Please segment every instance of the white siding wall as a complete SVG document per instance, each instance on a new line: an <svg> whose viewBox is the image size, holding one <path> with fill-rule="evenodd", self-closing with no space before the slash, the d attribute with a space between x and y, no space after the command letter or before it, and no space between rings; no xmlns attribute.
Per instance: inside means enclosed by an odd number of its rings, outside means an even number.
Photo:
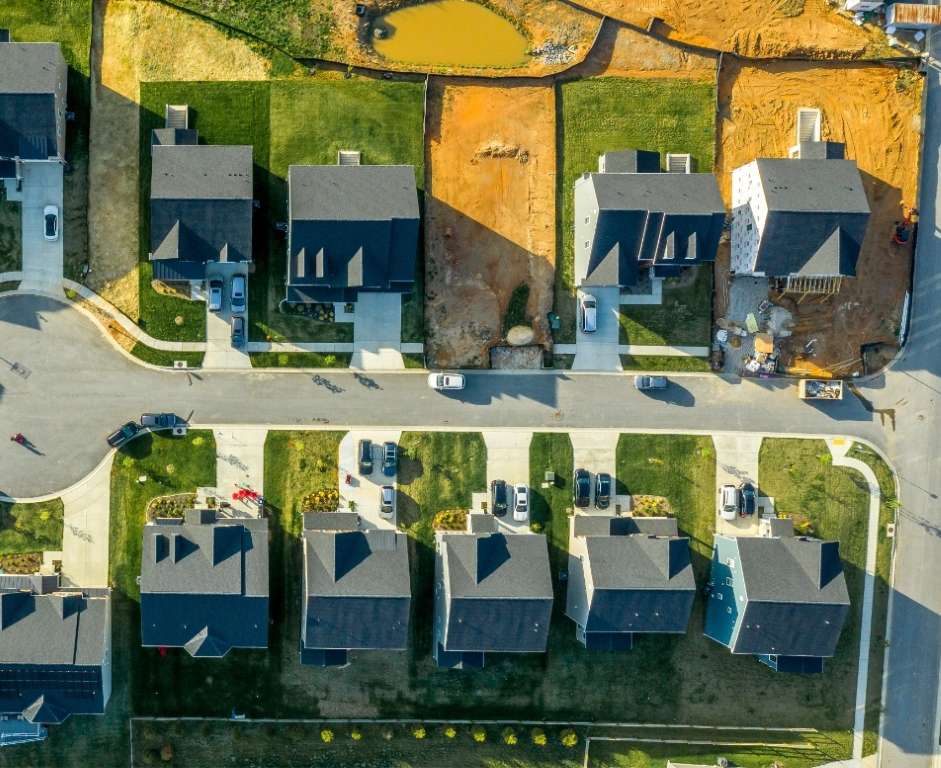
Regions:
<svg viewBox="0 0 941 768"><path fill-rule="evenodd" d="M758 172L757 163L754 161L734 170L732 174L732 217L731 240L731 269L734 274L753 274L756 259L767 218L767 205Z"/></svg>

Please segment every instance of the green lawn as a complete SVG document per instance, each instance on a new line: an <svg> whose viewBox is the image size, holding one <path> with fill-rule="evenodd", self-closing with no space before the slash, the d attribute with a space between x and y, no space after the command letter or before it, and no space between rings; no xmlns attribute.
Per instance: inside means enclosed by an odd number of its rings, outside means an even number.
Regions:
<svg viewBox="0 0 941 768"><path fill-rule="evenodd" d="M261 368L348 368L351 358L351 354L347 353L290 352L262 352L249 354L252 367Z"/></svg>
<svg viewBox="0 0 941 768"><path fill-rule="evenodd" d="M822 679L829 683L825 698L834 715L841 713L847 724L851 723L855 689L868 525L868 493L863 476L852 470L834 466L825 442L821 440L764 439L759 458L759 484L761 493L774 497L777 514L810 523L814 535L820 538L838 540L851 602L850 612L833 659L827 661ZM881 664L871 666L875 691L869 691L870 704L876 714L881 691ZM874 614L874 632L884 640L885 606ZM888 577L888 554L883 553L881 581ZM867 729L877 729L878 717L869 717Z"/></svg>
<svg viewBox="0 0 941 768"><path fill-rule="evenodd" d="M88 260L87 218L88 200L88 146L90 106L89 78L92 13L92 0L6 0L0 4L0 28L10 29L14 41L31 42L59 42L68 67L67 106L76 116L66 127L66 158L69 164L64 177L63 235L64 239L64 275L72 279L80 279L81 268ZM5 239L4 215L0 210L0 264L4 261Z"/></svg>
<svg viewBox="0 0 941 768"><path fill-rule="evenodd" d="M0 502L0 555L40 552L49 550L56 551L62 550L64 506L62 500L58 498L49 501L32 503L16 503Z"/></svg>
<svg viewBox="0 0 941 768"><path fill-rule="evenodd" d="M557 86L558 118L558 167L561 172L557 203L559 237L555 292L555 310L563 321L560 330L555 333L555 341L572 343L575 339L574 259L574 182L583 172L597 170L597 157L605 151L630 148L691 153L695 171L710 171L713 165L715 136L714 115L716 92L715 85L675 79L651 80L620 78L598 78L562 83Z"/></svg>
<svg viewBox="0 0 941 768"><path fill-rule="evenodd" d="M682 276L667 278L663 284L662 305L622 305L619 312L620 332L619 343L645 345L708 346L711 340L713 277L712 264L687 269Z"/></svg>
<svg viewBox="0 0 941 768"><path fill-rule="evenodd" d="M683 372L710 372L711 368L707 359L683 356L638 356L623 354L619 356L623 370L646 371Z"/></svg>
<svg viewBox="0 0 941 768"><path fill-rule="evenodd" d="M357 725L361 740L351 739L353 726L337 724L297 723L271 724L217 721L195 724L176 721L156 723L141 721L134 724L133 754L136 766L160 765L159 749L169 742L175 758L168 764L199 768L222 766L229 768L252 768L259 765L286 767L325 768L354 765L359 768L429 768L448 764L469 768L580 768L583 751L582 743L568 750L559 743L558 728L545 728L549 743L544 746L533 746L529 729L516 727L518 743L509 747L501 741L501 729L490 726L485 743L475 743L469 726L454 726L457 732L453 738L446 738L441 725L427 725L425 739L417 740L408 726ZM320 734L325 728L331 730L333 741L324 744ZM388 729L393 737L387 741L382 735Z"/></svg>
<svg viewBox="0 0 941 768"><path fill-rule="evenodd" d="M880 485L881 499L876 568L876 578L874 586L873 612L867 693L865 755L874 754L877 748L878 719L881 713L881 693L884 659L887 641L887 616L891 585L893 540L886 535L887 525L896 521L898 504L894 474L882 458L871 449L855 442L848 455L852 458L860 459L871 466Z"/></svg>
<svg viewBox="0 0 941 768"><path fill-rule="evenodd" d="M20 202L8 201L2 197L2 186L0 186L0 272L18 271L22 269L21 213L21 206Z"/></svg>
<svg viewBox="0 0 941 768"><path fill-rule="evenodd" d="M701 765L716 765L719 757L725 757L735 768L767 768L773 765L778 765L784 768L812 768L827 762L833 755L832 746L824 742L809 749L800 749L783 746L750 747L730 745L721 747L708 745L608 742L593 740L590 747L587 768L666 768L668 762ZM768 735L759 731L749 733L754 741L770 742ZM723 741L731 741L728 732L716 735ZM691 739L704 740L700 733L696 733ZM795 736L791 738L792 742L799 743L800 739Z"/></svg>
<svg viewBox="0 0 941 768"><path fill-rule="evenodd" d="M154 349L138 341L131 350L131 354L145 362L155 365L168 367L172 367L175 361L184 359L189 367L200 367L205 357L205 352L179 352Z"/></svg>
<svg viewBox="0 0 941 768"><path fill-rule="evenodd" d="M426 368L425 357L423 353L402 353L403 361L406 369L422 369Z"/></svg>

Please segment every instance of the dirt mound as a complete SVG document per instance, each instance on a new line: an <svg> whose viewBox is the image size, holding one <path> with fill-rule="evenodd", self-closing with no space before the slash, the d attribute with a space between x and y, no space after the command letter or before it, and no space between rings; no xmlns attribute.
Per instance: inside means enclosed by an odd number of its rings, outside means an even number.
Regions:
<svg viewBox="0 0 941 768"><path fill-rule="evenodd" d="M814 356L807 361L816 366L841 366L840 374L855 371L863 343L892 343L899 328L902 300L910 282L911 248L890 243L895 223L903 217L903 205L915 204L920 140L921 78L910 71L883 65L783 63L753 66L726 59L719 81L720 137L716 168L726 205L730 204L731 170L758 157L785 157L796 140L796 116L798 107L818 107L822 114L821 138L846 143L846 157L857 162L872 212L857 266L857 277L844 280L840 291L832 297L795 297L781 300L795 315L794 335L785 345L799 363L807 342L816 338Z"/></svg>
<svg viewBox="0 0 941 768"><path fill-rule="evenodd" d="M551 309L555 251L555 101L553 88L515 84L453 83L434 78L429 85L425 237L426 241L426 311L429 333L425 350L438 366L488 366L488 349L503 338L502 320L515 287L526 283L530 289L525 315L533 318L536 344L548 342L547 313Z"/></svg>

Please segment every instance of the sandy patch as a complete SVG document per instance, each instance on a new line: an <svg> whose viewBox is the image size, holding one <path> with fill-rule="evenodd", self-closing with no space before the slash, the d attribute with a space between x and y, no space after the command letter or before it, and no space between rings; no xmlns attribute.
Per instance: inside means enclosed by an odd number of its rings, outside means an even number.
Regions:
<svg viewBox="0 0 941 768"><path fill-rule="evenodd" d="M93 40L93 75L90 153L89 238L91 273L87 284L133 319L138 317L139 200L138 195L138 102L140 81L181 80L257 80L267 78L270 64L241 40L227 37L216 28L166 6L141 0L96 0L97 31Z"/></svg>
<svg viewBox="0 0 941 768"><path fill-rule="evenodd" d="M502 319L514 289L525 282L530 288L527 313L533 320L536 344L548 342L546 313L551 310L555 259L555 97L551 86L452 84L437 78L431 82L428 99L426 238L426 316L430 335L425 346L436 366L487 365L489 347L502 339Z"/></svg>
<svg viewBox="0 0 941 768"><path fill-rule="evenodd" d="M911 248L890 243L895 221L902 219L902 204L915 205L921 136L919 131L922 78L910 72L880 65L811 65L804 63L779 63L751 67L727 59L720 77L720 137L716 167L722 193L729 206L732 169L759 157L786 157L788 147L794 144L797 107L819 107L822 112L822 138L846 143L846 157L857 161L872 211L857 268L857 278L845 280L839 294L823 300L811 297L797 305L787 298L783 303L797 312L797 327L790 348L798 354L808 339L817 338L817 354L806 362L825 367L848 362L838 373L855 371L861 343L893 342L899 323L902 300L910 280Z"/></svg>
<svg viewBox="0 0 941 768"><path fill-rule="evenodd" d="M857 27L848 15L836 11L824 0L720 0L642 0L630 4L619 0L582 0L583 5L623 21L645 28L653 16L663 21L654 30L678 41L748 56L767 57L802 54L825 58L871 55L894 55L886 45L884 34L873 26Z"/></svg>

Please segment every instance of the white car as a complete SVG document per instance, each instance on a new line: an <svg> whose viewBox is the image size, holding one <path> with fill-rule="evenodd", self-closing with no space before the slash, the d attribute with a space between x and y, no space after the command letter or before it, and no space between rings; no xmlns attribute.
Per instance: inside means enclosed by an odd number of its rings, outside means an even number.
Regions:
<svg viewBox="0 0 941 768"><path fill-rule="evenodd" d="M581 326L582 333L593 333L597 331L597 303L594 297L590 295L583 295L580 302Z"/></svg>
<svg viewBox="0 0 941 768"><path fill-rule="evenodd" d="M223 284L221 280L211 280L209 283L209 300L208 307L209 311L216 312L220 311L222 306L222 294Z"/></svg>
<svg viewBox="0 0 941 768"><path fill-rule="evenodd" d="M241 275L236 275L232 277L231 286L231 310L233 314L243 314L246 310L246 298L247 286L245 276Z"/></svg>
<svg viewBox="0 0 941 768"><path fill-rule="evenodd" d="M740 493L738 488L730 484L722 485L719 491L719 511L722 519L728 521L734 521L738 516L740 505Z"/></svg>
<svg viewBox="0 0 941 768"><path fill-rule="evenodd" d="M57 206L53 205L48 205L44 207L43 215L44 225L43 230L44 238L48 241L54 241L58 240L59 234L59 210Z"/></svg>
<svg viewBox="0 0 941 768"><path fill-rule="evenodd" d="M394 515L395 501L395 490L393 486L381 486L380 493L380 513L382 517L390 518Z"/></svg>
<svg viewBox="0 0 941 768"><path fill-rule="evenodd" d="M465 386L465 378L463 374L451 373L433 373L428 375L428 383L429 387L435 390L462 390Z"/></svg>
<svg viewBox="0 0 941 768"><path fill-rule="evenodd" d="M513 519L517 522L527 522L529 514L529 490L527 486L523 484L519 484L514 487L514 498Z"/></svg>

